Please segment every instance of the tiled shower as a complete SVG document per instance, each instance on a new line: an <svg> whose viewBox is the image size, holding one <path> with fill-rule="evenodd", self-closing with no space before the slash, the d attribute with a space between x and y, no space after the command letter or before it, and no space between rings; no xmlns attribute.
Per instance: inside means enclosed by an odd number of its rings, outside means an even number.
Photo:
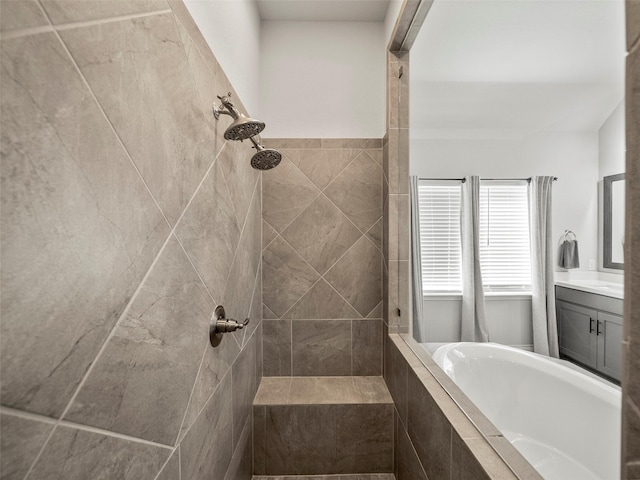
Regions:
<svg viewBox="0 0 640 480"><path fill-rule="evenodd" d="M262 375L261 226L261 182L259 172L250 167L246 147L225 140L209 109L218 94L234 91L181 2L149 1L126 2L44 1L2 1L2 478L152 479L204 478L233 479L251 477L251 404ZM218 349L209 347L208 326L215 304L223 304L232 318L251 318L248 328L228 335Z"/></svg>

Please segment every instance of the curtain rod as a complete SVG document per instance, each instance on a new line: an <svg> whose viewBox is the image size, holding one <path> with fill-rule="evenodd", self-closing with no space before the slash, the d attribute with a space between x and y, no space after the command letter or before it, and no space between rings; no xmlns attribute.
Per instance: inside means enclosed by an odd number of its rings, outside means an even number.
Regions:
<svg viewBox="0 0 640 480"><path fill-rule="evenodd" d="M500 180L513 181L526 181L530 183L533 177L529 177L527 178L499 178L501 179L493 178L481 178L481 180L496 181ZM455 181L459 181L465 184L466 178L429 178L419 177L418 180L432 180ZM558 181L558 177L553 177L553 181Z"/></svg>

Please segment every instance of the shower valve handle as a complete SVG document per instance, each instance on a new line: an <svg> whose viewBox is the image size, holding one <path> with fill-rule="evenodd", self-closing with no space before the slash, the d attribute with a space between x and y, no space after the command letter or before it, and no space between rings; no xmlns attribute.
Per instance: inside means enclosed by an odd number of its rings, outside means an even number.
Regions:
<svg viewBox="0 0 640 480"><path fill-rule="evenodd" d="M221 342L223 334L236 331L243 328L248 325L250 319L246 318L244 322L238 322L235 320L226 318L224 307L220 305L218 305L211 320L209 331L210 343L213 347L217 347Z"/></svg>

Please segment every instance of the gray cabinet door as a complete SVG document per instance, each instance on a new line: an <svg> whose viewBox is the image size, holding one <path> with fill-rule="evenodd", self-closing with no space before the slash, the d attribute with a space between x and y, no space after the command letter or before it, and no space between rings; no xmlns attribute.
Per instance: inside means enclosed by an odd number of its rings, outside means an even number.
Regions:
<svg viewBox="0 0 640 480"><path fill-rule="evenodd" d="M622 316L612 314L604 312L598 312L597 340L598 348L597 370L617 380L621 380L622 360L623 319Z"/></svg>
<svg viewBox="0 0 640 480"><path fill-rule="evenodd" d="M596 368L597 364L597 338L595 333L598 311L560 301L556 301L556 308L559 338L560 353L569 357L583 364L592 368Z"/></svg>

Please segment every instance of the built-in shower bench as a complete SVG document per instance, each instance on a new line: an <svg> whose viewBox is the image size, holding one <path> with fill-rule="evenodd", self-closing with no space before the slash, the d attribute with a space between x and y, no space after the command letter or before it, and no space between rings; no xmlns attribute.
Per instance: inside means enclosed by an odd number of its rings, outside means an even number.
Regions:
<svg viewBox="0 0 640 480"><path fill-rule="evenodd" d="M253 416L254 475L307 475L389 473L393 471L393 436L394 430L393 401L382 377L263 377L254 401Z"/></svg>

